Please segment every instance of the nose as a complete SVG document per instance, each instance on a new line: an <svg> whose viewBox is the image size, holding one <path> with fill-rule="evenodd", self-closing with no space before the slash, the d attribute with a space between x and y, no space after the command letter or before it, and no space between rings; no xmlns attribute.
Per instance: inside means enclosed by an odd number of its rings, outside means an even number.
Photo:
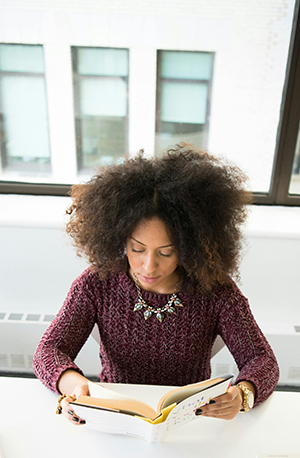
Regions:
<svg viewBox="0 0 300 458"><path fill-rule="evenodd" d="M158 265L156 254L150 252L145 256L143 265L145 272L149 275L153 272L154 272Z"/></svg>

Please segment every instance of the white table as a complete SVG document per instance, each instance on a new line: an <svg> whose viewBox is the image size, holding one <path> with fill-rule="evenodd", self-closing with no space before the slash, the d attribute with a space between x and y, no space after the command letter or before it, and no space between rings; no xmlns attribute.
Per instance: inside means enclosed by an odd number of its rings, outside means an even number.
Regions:
<svg viewBox="0 0 300 458"><path fill-rule="evenodd" d="M275 392L264 404L245 414L239 414L232 422L203 417L168 434L163 443L150 443L126 436L100 433L89 429L85 426L73 426L61 415L54 415L58 396L45 388L39 380L0 377L0 442L3 458L36 458L117 457L186 458L191 457L216 458L255 458L258 453L271 453L275 454L300 453L300 393ZM147 391L147 402L155 407L158 400L171 387L106 384L109 388L140 399Z"/></svg>

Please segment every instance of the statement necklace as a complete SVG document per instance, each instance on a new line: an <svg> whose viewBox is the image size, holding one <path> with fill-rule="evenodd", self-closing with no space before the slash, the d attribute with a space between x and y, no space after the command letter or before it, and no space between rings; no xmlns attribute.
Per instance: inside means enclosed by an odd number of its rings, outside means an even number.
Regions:
<svg viewBox="0 0 300 458"><path fill-rule="evenodd" d="M172 314L176 314L176 310L174 306L179 307L183 307L182 303L176 294L177 289L180 283L179 280L176 284L174 292L169 300L167 304L160 308L155 308L147 304L145 300L143 299L138 281L134 273L133 274L134 281L138 292L138 300L134 307L134 311L138 311L144 309L145 309L144 314L145 321L153 315L151 314L156 314L156 317L160 323L163 321L165 312Z"/></svg>

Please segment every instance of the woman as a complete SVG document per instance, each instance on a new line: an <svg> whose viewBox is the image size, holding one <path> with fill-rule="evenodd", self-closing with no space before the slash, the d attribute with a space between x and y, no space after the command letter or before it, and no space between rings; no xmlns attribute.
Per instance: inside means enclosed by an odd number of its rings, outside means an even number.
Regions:
<svg viewBox="0 0 300 458"><path fill-rule="evenodd" d="M185 143L171 148L161 159L146 160L142 154L122 164L104 169L87 184L74 186L72 192L73 202L67 213L71 216L66 230L72 237L79 254L85 254L91 265L73 284L62 308L42 338L34 358L34 367L37 377L52 390L66 395L61 404L62 413L74 424L85 423L69 406L70 399L89 394L87 380L73 361L97 323L100 334L100 356L102 368L99 381L140 384L185 385L209 378L211 351L217 335L221 336L237 362L239 372L234 387L205 407L198 414L231 420L240 411L246 411L264 401L275 389L278 379L278 365L270 347L251 314L248 303L232 279L237 278L242 238L240 227L245 219L250 198L245 189L246 179L239 169L223 163Z"/></svg>

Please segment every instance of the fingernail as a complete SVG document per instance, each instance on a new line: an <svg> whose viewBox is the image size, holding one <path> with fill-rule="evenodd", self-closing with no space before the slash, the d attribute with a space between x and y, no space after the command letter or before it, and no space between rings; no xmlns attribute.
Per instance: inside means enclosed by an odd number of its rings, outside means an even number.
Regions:
<svg viewBox="0 0 300 458"><path fill-rule="evenodd" d="M214 400L212 400L208 403L211 404L215 404L216 401Z"/></svg>
<svg viewBox="0 0 300 458"><path fill-rule="evenodd" d="M73 417L73 421L78 422L79 422L79 418L77 417Z"/></svg>
<svg viewBox="0 0 300 458"><path fill-rule="evenodd" d="M74 413L72 410L69 410L68 413L72 416Z"/></svg>
<svg viewBox="0 0 300 458"><path fill-rule="evenodd" d="M195 413L198 417L199 414L200 416L202 412L202 409L197 409Z"/></svg>
<svg viewBox="0 0 300 458"><path fill-rule="evenodd" d="M87 422L85 420L81 420L80 423L81 424L85 424Z"/></svg>

